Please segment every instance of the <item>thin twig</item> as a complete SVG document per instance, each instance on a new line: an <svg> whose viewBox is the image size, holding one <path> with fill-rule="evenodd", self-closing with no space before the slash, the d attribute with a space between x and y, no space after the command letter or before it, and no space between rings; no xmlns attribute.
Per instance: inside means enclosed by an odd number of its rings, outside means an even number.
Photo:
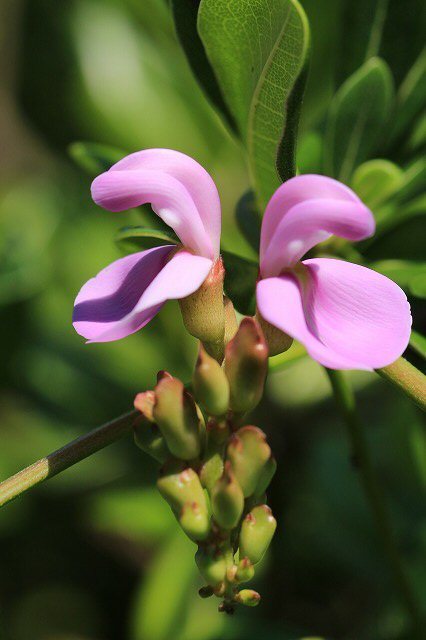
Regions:
<svg viewBox="0 0 426 640"><path fill-rule="evenodd" d="M420 640L422 631L421 616L419 607L408 580L400 557L397 543L383 492L376 474L362 424L357 413L355 399L352 389L343 372L326 369L334 393L335 399L347 427L353 454L373 520L393 573L395 585L399 591L400 597L413 622L413 626Z"/></svg>
<svg viewBox="0 0 426 640"><path fill-rule="evenodd" d="M129 433L138 414L138 411L131 411L79 437L56 451L41 459L9 478L0 483L0 507L4 505L32 487L68 468L119 439Z"/></svg>

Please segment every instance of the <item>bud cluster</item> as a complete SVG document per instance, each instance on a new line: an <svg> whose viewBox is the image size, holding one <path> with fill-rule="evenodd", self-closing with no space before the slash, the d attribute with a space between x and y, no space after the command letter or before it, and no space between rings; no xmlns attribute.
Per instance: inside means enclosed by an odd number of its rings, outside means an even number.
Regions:
<svg viewBox="0 0 426 640"><path fill-rule="evenodd" d="M255 407L262 396L267 370L268 349L260 326L255 318L245 318L234 336L226 346L224 361L222 365L201 346L192 381L192 394L181 381L165 372L159 372L156 389L136 395L135 406L141 414L134 428L136 444L161 464L157 486L160 492L171 508L182 530L198 547L194 559L206 584L200 591L200 597L216 596L222 599L218 610L231 613L237 604L256 606L261 598L257 592L239 586L253 579L256 564L260 562L268 548L276 527L276 522L266 502L265 492L275 472L276 464L264 434L257 426L241 426L244 415Z"/></svg>

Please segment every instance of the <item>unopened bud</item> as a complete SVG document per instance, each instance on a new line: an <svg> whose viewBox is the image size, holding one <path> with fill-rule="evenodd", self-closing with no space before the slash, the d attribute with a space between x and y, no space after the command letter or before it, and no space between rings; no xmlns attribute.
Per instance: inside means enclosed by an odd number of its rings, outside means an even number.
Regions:
<svg viewBox="0 0 426 640"><path fill-rule="evenodd" d="M219 422L215 420L211 420L207 426L207 443L206 452L203 457L204 461L200 469L199 474L202 486L210 492L215 483L222 475L224 465L223 460L226 443L229 436L229 428L226 422Z"/></svg>
<svg viewBox="0 0 426 640"><path fill-rule="evenodd" d="M179 300L180 308L185 326L189 333L200 340L204 345L208 353L220 361L223 357L225 326L225 319L223 295L224 269L222 259L218 258L212 267L206 279L197 291L183 299Z"/></svg>
<svg viewBox="0 0 426 640"><path fill-rule="evenodd" d="M261 473L255 492L255 496L260 496L264 494L270 483L275 474L277 468L277 464L275 458L271 455L269 459L266 462Z"/></svg>
<svg viewBox="0 0 426 640"><path fill-rule="evenodd" d="M267 343L270 357L277 355L286 351L290 348L293 342L293 338L288 335L276 327L272 325L263 318L257 309L256 317L260 325Z"/></svg>
<svg viewBox="0 0 426 640"><path fill-rule="evenodd" d="M226 461L223 474L215 484L212 489L211 496L212 513L217 523L224 529L232 529L237 526L243 512L244 504L244 497L243 492L234 474L230 463Z"/></svg>
<svg viewBox="0 0 426 640"><path fill-rule="evenodd" d="M224 299L225 326L225 335L224 342L226 346L229 341L233 339L238 329L238 322L233 304L229 298L225 296Z"/></svg>
<svg viewBox="0 0 426 640"><path fill-rule="evenodd" d="M172 454L178 458L184 460L194 459L200 454L201 448L203 424L193 399L185 389L183 383L176 378L163 376L155 388L156 401L153 410L153 417L165 439L168 447Z"/></svg>
<svg viewBox="0 0 426 640"><path fill-rule="evenodd" d="M244 318L235 336L228 344L225 351L225 371L230 384L230 408L237 413L244 413L253 409L261 399L268 366L268 348L262 332L258 323L254 318Z"/></svg>
<svg viewBox="0 0 426 640"><path fill-rule="evenodd" d="M186 466L182 461L170 460L163 468L157 482L157 486L161 494L169 504L183 529L192 540L201 540L206 538L210 530L210 520L206 498L198 476L192 468Z"/></svg>
<svg viewBox="0 0 426 640"><path fill-rule="evenodd" d="M234 596L234 600L240 604L251 607L255 607L260 603L261 597L259 593L253 590L249 589L243 589Z"/></svg>
<svg viewBox="0 0 426 640"><path fill-rule="evenodd" d="M184 504L178 520L180 525L185 533L191 540L196 541L205 540L210 532L210 521L207 510L203 504L201 506L197 501L192 501Z"/></svg>
<svg viewBox="0 0 426 640"><path fill-rule="evenodd" d="M255 572L254 567L251 561L246 557L245 557L239 562L235 576L235 580L241 583L250 581L253 577Z"/></svg>
<svg viewBox="0 0 426 640"><path fill-rule="evenodd" d="M227 564L226 559L222 552L216 549L212 551L203 548L199 548L195 555L195 561L202 576L210 586L215 587L219 587L226 577Z"/></svg>
<svg viewBox="0 0 426 640"><path fill-rule="evenodd" d="M213 416L222 416L227 412L229 403L229 384L224 370L216 360L208 354L201 344L199 353L193 376L193 388L195 396L197 400L207 413Z"/></svg>
<svg viewBox="0 0 426 640"><path fill-rule="evenodd" d="M242 489L244 496L248 497L255 493L263 475L265 466L268 461L271 457L271 451L269 446L266 441L266 436L260 429L254 426L246 426L241 428L233 434L227 449L227 458L231 463L232 469Z"/></svg>
<svg viewBox="0 0 426 640"><path fill-rule="evenodd" d="M143 451L151 456L162 464L170 455L165 440L158 427L153 421L153 408L155 400L155 395L153 391L148 391L138 394L135 399L134 405L141 413L140 417L136 420L134 427L134 436L135 444Z"/></svg>
<svg viewBox="0 0 426 640"><path fill-rule="evenodd" d="M248 558L253 564L257 564L263 557L267 550L271 541L276 528L276 521L272 514L271 509L266 505L262 505L254 508L245 518L242 524L239 541L240 556Z"/></svg>

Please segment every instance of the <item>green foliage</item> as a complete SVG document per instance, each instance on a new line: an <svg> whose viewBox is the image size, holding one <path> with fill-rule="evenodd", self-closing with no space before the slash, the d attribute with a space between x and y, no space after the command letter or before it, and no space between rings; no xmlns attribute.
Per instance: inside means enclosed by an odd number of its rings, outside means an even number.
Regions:
<svg viewBox="0 0 426 640"><path fill-rule="evenodd" d="M325 143L324 164L328 174L344 182L348 182L356 166L368 158L377 149L377 145L385 129L393 104L393 83L391 73L385 62L378 58L373 58L368 61L342 85L332 102L328 119Z"/></svg>
<svg viewBox="0 0 426 640"><path fill-rule="evenodd" d="M250 246L257 254L259 251L261 224L261 217L257 209L256 204L255 195L253 191L247 191L240 199L237 204L235 214L237 223L239 230Z"/></svg>
<svg viewBox="0 0 426 640"><path fill-rule="evenodd" d="M364 203L374 211L377 207L385 202L399 190L404 183L404 171L399 167L393 163L387 160L380 159L368 161L357 167L353 175L351 186Z"/></svg>
<svg viewBox="0 0 426 640"><path fill-rule="evenodd" d="M309 41L309 30L307 20L302 8L296 0L279 0L273 3L263 0L253 3L248 0L201 0L198 22L200 35L224 96L237 124L240 135L247 149L254 188L262 209L280 182L295 174L295 139L299 112L304 85Z"/></svg>
<svg viewBox="0 0 426 640"><path fill-rule="evenodd" d="M222 251L222 257L225 268L225 283L224 285L226 294L231 298L236 309L241 313L245 315L253 315L255 311L255 289L258 276L258 265L253 261L237 255L229 251Z"/></svg>
<svg viewBox="0 0 426 640"><path fill-rule="evenodd" d="M175 245L179 243L177 236L170 230L151 229L141 226L123 227L116 235L115 240L122 251L127 254L132 252L141 251L155 247L165 245Z"/></svg>
<svg viewBox="0 0 426 640"><path fill-rule="evenodd" d="M114 164L126 155L126 152L107 145L88 142L74 142L69 146L68 151L70 156L78 166L90 175L94 177L108 170Z"/></svg>

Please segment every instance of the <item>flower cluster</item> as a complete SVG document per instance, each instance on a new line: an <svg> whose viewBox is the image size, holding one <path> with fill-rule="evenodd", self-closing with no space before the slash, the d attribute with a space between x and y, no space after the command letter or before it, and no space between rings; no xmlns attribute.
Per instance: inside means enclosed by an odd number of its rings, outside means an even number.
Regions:
<svg viewBox="0 0 426 640"><path fill-rule="evenodd" d="M135 426L135 440L137 445L162 464L157 484L159 491L170 506L182 530L198 547L195 558L199 571L207 584L199 592L204 598L214 594L222 600L219 610L231 613L237 603L255 607L261 598L256 591L239 587L254 576L256 564L261 560L269 545L276 527L276 522L266 502L265 492L275 472L276 464L264 433L257 427L250 425L240 427L244 414L254 408L261 398L267 371L268 348L256 319L246 318L226 347L223 367L201 347L192 380L192 395L181 381L164 371L159 373L155 389L138 394L134 404L141 414Z"/></svg>

